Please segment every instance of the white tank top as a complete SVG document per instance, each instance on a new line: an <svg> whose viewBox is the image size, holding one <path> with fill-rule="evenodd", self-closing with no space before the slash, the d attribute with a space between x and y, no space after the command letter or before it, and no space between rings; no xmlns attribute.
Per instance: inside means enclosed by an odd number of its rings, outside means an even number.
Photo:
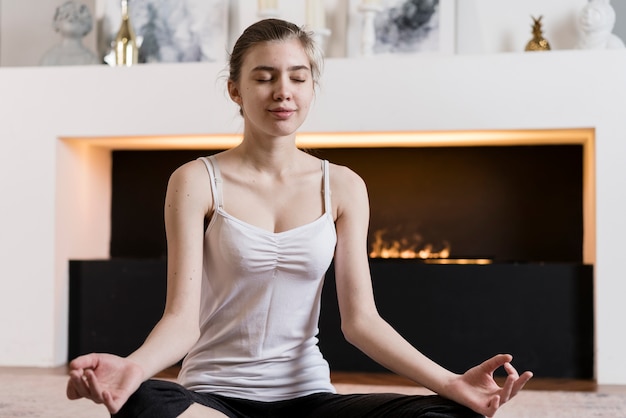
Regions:
<svg viewBox="0 0 626 418"><path fill-rule="evenodd" d="M215 210L205 232L200 321L201 336L183 362L179 378L181 384L191 390L260 401L278 401L320 392L336 392L330 381L329 367L317 345L318 323L323 279L334 255L336 236L330 201L328 161L322 161L324 212L321 217L307 224L279 233L270 232L242 221L228 214L223 208L221 176L215 158L200 158L206 165L210 176Z"/></svg>

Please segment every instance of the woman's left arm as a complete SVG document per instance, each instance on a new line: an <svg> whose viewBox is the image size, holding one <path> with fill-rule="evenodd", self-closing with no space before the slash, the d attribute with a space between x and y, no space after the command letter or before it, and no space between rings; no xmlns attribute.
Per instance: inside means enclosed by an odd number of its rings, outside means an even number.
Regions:
<svg viewBox="0 0 626 418"><path fill-rule="evenodd" d="M332 179L333 203L335 207L337 242L334 262L342 331L346 339L379 364L422 385L443 396L461 403L486 416L492 416L498 408L516 394L532 376L529 371L519 376L510 363L511 355L498 355L460 375L451 372L440 366L422 354L393 329L379 314L375 304L371 281L367 249L367 234L369 223L369 204L366 186L360 177L347 168L333 165ZM501 388L493 378L493 372L503 366L509 375Z"/></svg>

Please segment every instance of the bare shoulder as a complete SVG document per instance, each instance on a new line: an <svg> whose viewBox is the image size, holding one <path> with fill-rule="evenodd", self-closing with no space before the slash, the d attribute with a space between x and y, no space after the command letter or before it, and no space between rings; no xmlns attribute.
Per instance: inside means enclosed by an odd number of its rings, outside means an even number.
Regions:
<svg viewBox="0 0 626 418"><path fill-rule="evenodd" d="M349 208L369 208L367 189L365 182L357 173L348 167L331 163L330 170L330 176L332 197L333 207L336 217L341 216Z"/></svg>
<svg viewBox="0 0 626 418"><path fill-rule="evenodd" d="M366 186L364 181L358 174L348 167L330 163L330 171L331 185L334 192L342 193L357 192L359 193L366 192Z"/></svg>
<svg viewBox="0 0 626 418"><path fill-rule="evenodd" d="M212 204L212 199L210 181L206 166L201 160L193 160L178 167L170 176L168 184L168 198L182 203L184 201L202 206L207 212Z"/></svg>
<svg viewBox="0 0 626 418"><path fill-rule="evenodd" d="M192 187L197 184L200 185L205 184L203 185L209 184L209 175L205 164L199 160L192 160L180 166L171 173L169 181L170 185L176 185L180 187L184 186L188 187Z"/></svg>
<svg viewBox="0 0 626 418"><path fill-rule="evenodd" d="M205 165L202 161L198 160L192 160L180 166L171 174L170 178L170 182L189 182L207 180L208 176L207 170Z"/></svg>

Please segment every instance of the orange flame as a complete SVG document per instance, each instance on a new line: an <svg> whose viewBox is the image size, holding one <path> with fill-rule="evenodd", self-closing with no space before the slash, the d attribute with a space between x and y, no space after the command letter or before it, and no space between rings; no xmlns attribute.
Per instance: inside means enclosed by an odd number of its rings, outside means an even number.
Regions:
<svg viewBox="0 0 626 418"><path fill-rule="evenodd" d="M427 244L420 247L421 237L415 234L412 240L406 238L402 238L398 240L385 240L384 237L387 231L386 229L378 230L374 234L374 241L372 244L372 249L369 255L372 258L392 258L413 259L417 258L422 259L434 259L449 258L451 246L447 241L443 241L443 249L436 251L433 244Z"/></svg>

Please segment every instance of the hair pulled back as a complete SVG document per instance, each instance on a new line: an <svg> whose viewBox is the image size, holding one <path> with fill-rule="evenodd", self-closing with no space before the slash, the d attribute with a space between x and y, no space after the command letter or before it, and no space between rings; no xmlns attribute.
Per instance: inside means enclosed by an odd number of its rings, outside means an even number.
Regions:
<svg viewBox="0 0 626 418"><path fill-rule="evenodd" d="M278 41L285 41L296 39L300 42L305 52L309 59L313 80L317 85L321 72L322 60L322 56L313 38L311 33L292 23L279 19L272 18L259 21L246 28L236 42L230 55L229 66L229 79L235 83L239 82L241 75L241 69L246 55L249 50L260 43Z"/></svg>

